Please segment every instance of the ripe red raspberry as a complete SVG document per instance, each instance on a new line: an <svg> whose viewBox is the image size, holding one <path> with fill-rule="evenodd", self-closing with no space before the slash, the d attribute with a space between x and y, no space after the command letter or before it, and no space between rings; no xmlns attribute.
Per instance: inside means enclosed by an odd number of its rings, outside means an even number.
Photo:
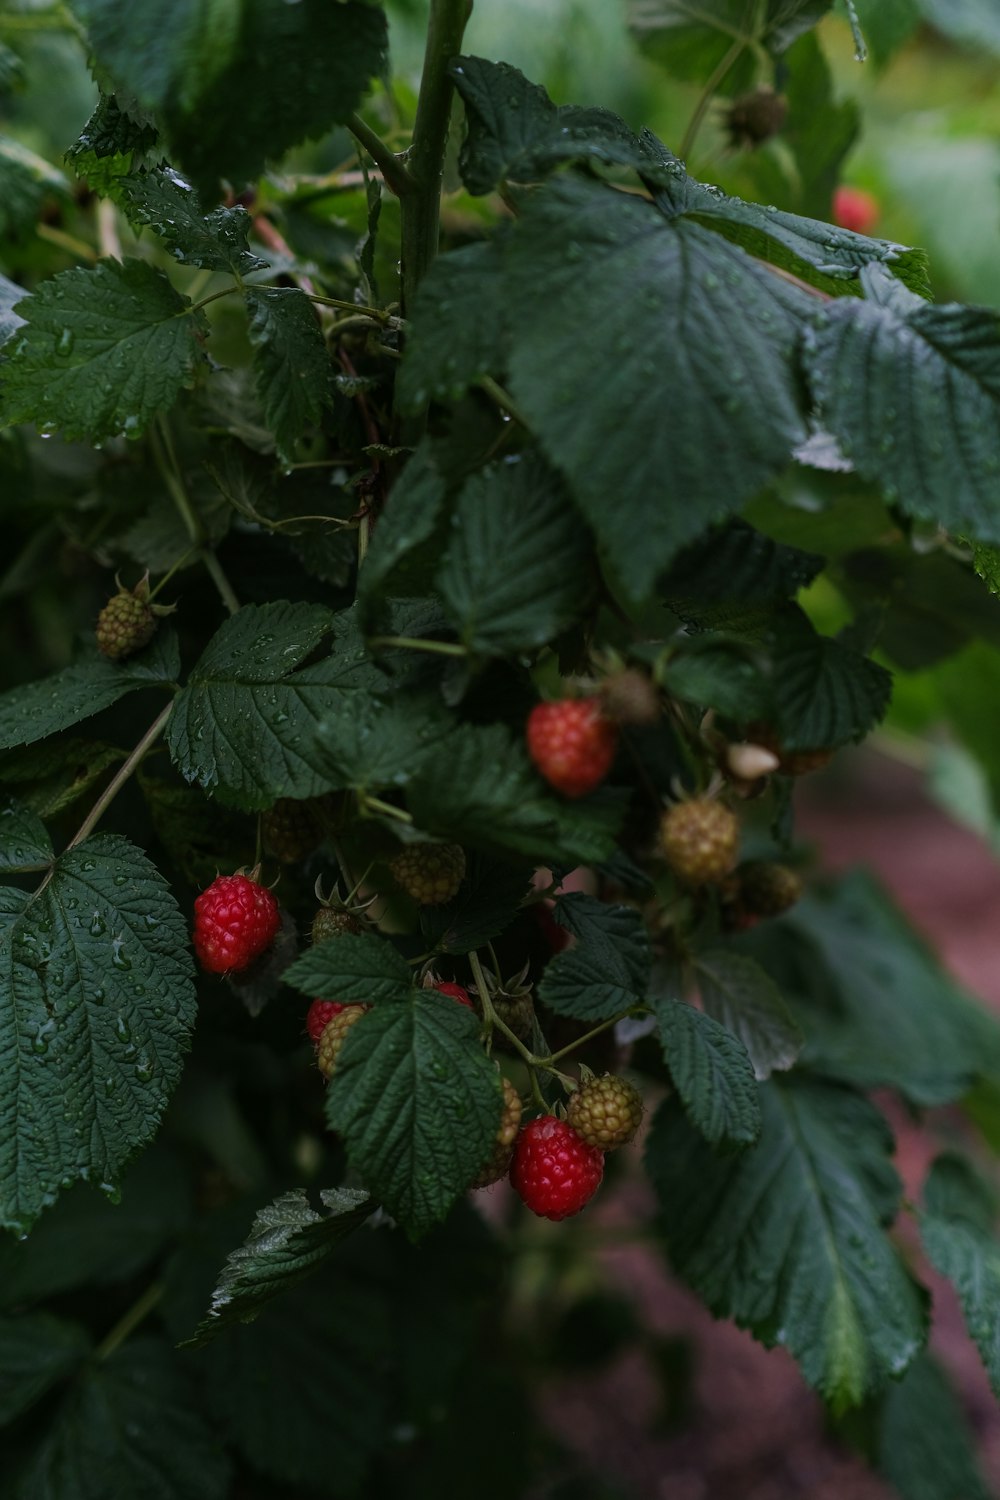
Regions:
<svg viewBox="0 0 1000 1500"><path fill-rule="evenodd" d="M466 862L464 850L458 844L411 844L393 858L389 865L392 875L405 892L421 905L440 905L449 902L457 893L465 874Z"/></svg>
<svg viewBox="0 0 1000 1500"><path fill-rule="evenodd" d="M332 937L346 934L351 935L360 935L364 930L361 921L345 909L325 906L319 908L313 919L311 927L311 941L315 944Z"/></svg>
<svg viewBox="0 0 1000 1500"><path fill-rule="evenodd" d="M369 1009L367 1005L352 1004L343 1007L340 1012L328 1021L320 1036L317 1049L317 1060L320 1071L328 1080L335 1071L340 1052L349 1031Z"/></svg>
<svg viewBox="0 0 1000 1500"><path fill-rule="evenodd" d="M556 1221L579 1212L592 1198L603 1178L604 1156L600 1150L586 1144L567 1122L547 1114L528 1123L518 1136L510 1170L510 1181L528 1208L536 1214Z"/></svg>
<svg viewBox="0 0 1000 1500"><path fill-rule="evenodd" d="M475 1189L486 1187L497 1182L507 1174L520 1124L522 1109L521 1099L516 1089L509 1079L502 1077L504 1099L501 1121L489 1156L471 1186Z"/></svg>
<svg viewBox="0 0 1000 1500"><path fill-rule="evenodd" d="M878 201L873 195L863 190L847 185L842 185L836 189L833 198L833 220L840 227L860 234L869 235L877 225L880 217L881 211Z"/></svg>
<svg viewBox="0 0 1000 1500"><path fill-rule="evenodd" d="M633 1085L621 1077L606 1075L591 1079L573 1092L567 1106L567 1120L587 1145L607 1152L632 1141L642 1121L644 1110L642 1097Z"/></svg>
<svg viewBox="0 0 1000 1500"><path fill-rule="evenodd" d="M121 660L137 652L149 643L155 631L156 621L148 597L144 599L133 592L122 589L105 604L98 617L95 632L98 646L103 655L114 661Z"/></svg>
<svg viewBox="0 0 1000 1500"><path fill-rule="evenodd" d="M580 798L592 791L606 778L614 759L617 745L617 727L604 714L599 697L589 697L536 704L529 715L526 728L528 751L538 770L552 786L569 798Z"/></svg>
<svg viewBox="0 0 1000 1500"><path fill-rule="evenodd" d="M740 867L737 873L739 884L738 900L745 912L754 917L775 917L787 911L797 903L802 894L802 883L798 874L787 866L775 862L753 861Z"/></svg>
<svg viewBox="0 0 1000 1500"><path fill-rule="evenodd" d="M661 825L661 844L669 866L680 881L693 886L720 882L736 864L739 841L739 821L731 811L720 803L710 798L700 798L676 804L664 814Z"/></svg>
<svg viewBox="0 0 1000 1500"><path fill-rule="evenodd" d="M202 966L208 971L222 974L244 970L271 946L279 930L281 921L278 903L270 890L244 875L219 876L195 901L194 947Z"/></svg>
<svg viewBox="0 0 1000 1500"><path fill-rule="evenodd" d="M438 992L452 998L462 1005L474 1011L475 1008L467 990L454 982L440 982L432 987Z"/></svg>
<svg viewBox="0 0 1000 1500"><path fill-rule="evenodd" d="M321 1035L327 1024L334 1016L338 1015L346 1009L346 1004L339 1002L317 998L312 1001L306 1016L306 1030L311 1040L318 1045Z"/></svg>

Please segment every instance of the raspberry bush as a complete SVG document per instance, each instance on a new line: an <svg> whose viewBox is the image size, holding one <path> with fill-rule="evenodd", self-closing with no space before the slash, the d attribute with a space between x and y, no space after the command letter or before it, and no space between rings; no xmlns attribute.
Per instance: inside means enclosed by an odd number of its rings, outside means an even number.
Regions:
<svg viewBox="0 0 1000 1500"><path fill-rule="evenodd" d="M628 27L655 72L656 133L585 101L556 102L528 71L477 55L467 0L381 6L364 0L12 1L0 5L0 92L12 123L0 143L0 495L7 544L0 598L7 676L0 725L0 1493L15 1500L157 1493L166 1500L604 1494L541 1441L532 1390L556 1311L601 1283L600 1236L632 1229L711 1310L795 1358L840 1440L861 1450L907 1500L978 1500L986 1491L959 1402L930 1353L929 1266L952 1281L994 1390L1000 1395L1000 1252L995 1234L1000 1025L954 983L870 876L829 877L796 831L796 801L829 778L850 789L849 749L874 733L933 762L935 788L994 841L1000 755L986 714L1000 677L1000 322L984 305L933 297L925 252L873 233L893 211L844 183L858 112L836 96L826 56L869 39L880 68L923 20L946 42L1000 52L988 7L819 0L631 0ZM891 1128L904 1111L920 1118L929 1170L904 1201ZM404 58L419 31L422 72L390 69L388 24ZM915 734L948 721L929 751Z"/></svg>

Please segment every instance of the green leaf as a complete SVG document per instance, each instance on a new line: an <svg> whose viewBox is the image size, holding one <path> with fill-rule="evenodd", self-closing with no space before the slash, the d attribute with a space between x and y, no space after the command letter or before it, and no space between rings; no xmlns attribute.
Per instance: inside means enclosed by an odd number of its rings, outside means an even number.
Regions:
<svg viewBox="0 0 1000 1500"><path fill-rule="evenodd" d="M507 262L512 343L511 384L515 400L532 416L542 448L566 476L605 556L634 596L646 594L675 552L713 521L732 514L783 467L806 432L792 356L807 298L713 232L682 217L668 223L650 204L593 183L561 178L532 195L510 239ZM603 357L596 360L580 325L600 324Z"/></svg>
<svg viewBox="0 0 1000 1500"><path fill-rule="evenodd" d="M569 627L587 608L593 588L588 537L557 479L538 456L530 452L478 472L465 485L453 516L447 549L437 577L438 590L462 640L471 653L494 655L539 647Z"/></svg>
<svg viewBox="0 0 1000 1500"><path fill-rule="evenodd" d="M947 1153L935 1159L924 1189L925 1208L920 1221L922 1243L933 1266L955 1286L969 1333L975 1341L995 1395L1000 1396L1000 1245L997 1238L997 1203L994 1193L961 1157Z"/></svg>
<svg viewBox="0 0 1000 1500"><path fill-rule="evenodd" d="M699 952L694 959L703 1004L707 1013L741 1039L750 1057L757 1080L767 1079L773 1071L785 1071L793 1066L803 1046L803 1037L774 983L758 964L745 956L719 949Z"/></svg>
<svg viewBox="0 0 1000 1500"><path fill-rule="evenodd" d="M192 1392L171 1350L156 1339L134 1338L103 1361L89 1363L62 1400L52 1407L42 1438L8 1490L12 1500L42 1500L42 1496L66 1500L107 1500L111 1495L142 1495L150 1500L223 1500L229 1489L229 1464L216 1435L196 1408Z"/></svg>
<svg viewBox="0 0 1000 1500"><path fill-rule="evenodd" d="M709 708L744 723L769 717L772 693L771 684L763 670L757 654L744 643L720 643L707 636L693 636L680 642L676 651L657 673L658 679L672 697Z"/></svg>
<svg viewBox="0 0 1000 1500"><path fill-rule="evenodd" d="M71 1375L86 1357L91 1343L83 1329L45 1313L24 1316L0 1318L0 1425L5 1424L28 1409L53 1386Z"/></svg>
<svg viewBox="0 0 1000 1500"><path fill-rule="evenodd" d="M306 994L348 1003L368 1004L406 1002L413 994L413 972L387 939L366 933L355 935L345 934L332 937L302 953L283 975L284 981Z"/></svg>
<svg viewBox="0 0 1000 1500"><path fill-rule="evenodd" d="M24 288L0 275L0 347L4 344L18 328L24 324L26 319L13 310L25 298L26 294Z"/></svg>
<svg viewBox="0 0 1000 1500"><path fill-rule="evenodd" d="M405 597L419 595L428 588L439 561L439 547L435 544L447 493L446 483L434 460L430 445L425 442L413 454L397 483L393 486L359 574L359 601L367 619L372 614L375 601L386 596Z"/></svg>
<svg viewBox="0 0 1000 1500"><path fill-rule="evenodd" d="M243 5L177 5L174 0L148 0L140 13L122 9L120 0L73 0L72 8L86 26L98 62L122 89L129 91L164 123L176 155L199 184L213 185L223 177L239 187L261 174L266 160L277 160L293 145L347 119L361 101L370 80L383 70L387 26L382 10L357 0L330 5L324 0L301 0L288 8L263 0L244 0Z"/></svg>
<svg viewBox="0 0 1000 1500"><path fill-rule="evenodd" d="M0 750L26 746L69 727L109 707L125 695L141 688L170 685L180 673L180 663L176 636L171 632L162 632L146 650L122 664L116 664L97 654L89 656L51 676L0 694Z"/></svg>
<svg viewBox="0 0 1000 1500"><path fill-rule="evenodd" d="M163 274L145 262L128 257L122 262L104 259L91 268L74 268L42 282L31 297L17 304L26 321L13 340L0 387L0 419L5 426L28 421L41 430L58 429L63 438L97 443L121 434L135 439L157 413L171 407L182 389L191 385L200 354L197 337L207 326L201 313L193 312L190 300L177 292Z"/></svg>
<svg viewBox="0 0 1000 1500"><path fill-rule="evenodd" d="M259 269L267 269L268 263L249 251L247 242L252 220L244 207L218 208L205 216L194 188L178 173L167 165L121 178L116 195L133 227L150 227L162 238L173 256L181 263L242 276Z"/></svg>
<svg viewBox="0 0 1000 1500"><path fill-rule="evenodd" d="M501 276L503 262L497 237L453 250L437 259L421 283L413 305L405 352L395 390L402 410L419 411L429 400L455 401L484 375L500 375L506 362Z"/></svg>
<svg viewBox="0 0 1000 1500"><path fill-rule="evenodd" d="M553 907L553 918L605 965L621 964L623 974L634 987L643 988L648 982L651 961L648 937L639 914L633 907L613 904L579 892L572 892L558 897Z"/></svg>
<svg viewBox="0 0 1000 1500"><path fill-rule="evenodd" d="M475 851L467 856L466 873L458 893L452 901L441 906L423 907L420 911L421 931L429 947L440 953L462 954L484 945L502 933L515 919L530 885L530 869L525 864L494 860Z"/></svg>
<svg viewBox="0 0 1000 1500"><path fill-rule="evenodd" d="M783 91L788 103L788 114L780 138L792 153L797 181L792 180L789 206L819 221L828 220L832 213L832 196L841 177L843 162L859 134L860 112L856 99L839 97L824 49L814 32L800 38L785 55L786 82ZM754 197L766 203L779 194L769 187L767 174L774 160L758 153L754 159ZM903 259L913 257L915 276L912 283L903 265L897 263L892 269L917 292L928 287L928 267L923 252L907 251ZM889 9L898 0L884 0Z"/></svg>
<svg viewBox="0 0 1000 1500"><path fill-rule="evenodd" d="M713 1018L681 1002L654 996L651 1001L657 1020L664 1057L672 1079L690 1121L712 1145L738 1149L755 1144L761 1132L761 1112L753 1066L742 1042Z"/></svg>
<svg viewBox="0 0 1000 1500"><path fill-rule="evenodd" d="M459 160L463 182L473 195L486 194L503 181L532 182L542 178L566 161L633 168L660 181L672 175L684 175L682 166L648 131L638 138L618 115L600 107L556 106L542 87L527 80L519 70L506 63L468 56L457 59L450 70L465 107L467 132Z"/></svg>
<svg viewBox="0 0 1000 1500"><path fill-rule="evenodd" d="M735 520L720 528L715 528L682 551L663 580L660 590L671 610L683 620L700 628L723 627L746 614L749 608L772 607L793 596L813 582L823 569L824 557L776 541L742 521Z"/></svg>
<svg viewBox="0 0 1000 1500"><path fill-rule="evenodd" d="M279 797L310 798L329 790L330 781L319 731L320 721L336 713L351 714L352 687L385 680L371 668L359 670L362 654L360 645L347 649L344 618L319 605L278 601L260 606L248 605L225 623L209 643L178 698L168 724L167 739L175 764L184 776L231 805L249 810L265 810ZM302 665L333 632L334 650L311 666ZM343 638L345 649L335 648Z"/></svg>
<svg viewBox="0 0 1000 1500"><path fill-rule="evenodd" d="M831 900L804 899L781 926L805 934L810 942L801 959L802 978L781 984L808 1036L804 1060L812 1067L863 1088L893 1086L918 1106L936 1106L962 1097L978 1074L1000 1069L1000 1030L992 1019L960 991L873 878L857 872L839 884Z"/></svg>
<svg viewBox="0 0 1000 1500"><path fill-rule="evenodd" d="M941 1367L926 1354L916 1360L900 1381L891 1383L882 1408L879 1435L878 1466L903 1500L945 1500L955 1496L965 1500L990 1500L995 1492L983 1482L976 1456L976 1438L956 1393Z"/></svg>
<svg viewBox="0 0 1000 1500"><path fill-rule="evenodd" d="M623 808L618 800L601 794L570 804L553 796L530 764L524 747L502 724L485 727L463 726L448 739L448 757L433 757L420 768L409 787L406 802L419 828L490 852L519 854L545 862L596 863L611 856Z"/></svg>
<svg viewBox="0 0 1000 1500"><path fill-rule="evenodd" d="M739 0L629 0L628 14L630 26L641 48L678 77L702 81L724 60L734 45L740 44L747 53L754 45L766 47L774 53L780 53L804 32L817 23L830 8L834 0L767 0L766 5L749 8Z"/></svg>
<svg viewBox="0 0 1000 1500"><path fill-rule="evenodd" d="M5 805L0 805L0 871L15 871L34 868L48 863L55 857L50 837L41 819L31 810L13 799L9 799Z"/></svg>
<svg viewBox="0 0 1000 1500"><path fill-rule="evenodd" d="M204 1349L186 1357L202 1373L204 1400L217 1441L232 1442L254 1470L276 1481L273 1494L308 1493L358 1496L370 1459L386 1440L389 1379L395 1352L382 1289L335 1257L313 1278L265 1306L252 1326L230 1325Z"/></svg>
<svg viewBox="0 0 1000 1500"><path fill-rule="evenodd" d="M59 857L51 880L34 895L11 889L0 892L0 967L5 1002L0 1012L0 1051L4 1068L0 1128L0 1223L23 1232L54 1199L59 1188L83 1177L114 1185L129 1157L151 1137L176 1082L194 1018L195 1005L186 928L166 884L142 853L123 838L105 835L90 839Z"/></svg>
<svg viewBox="0 0 1000 1500"><path fill-rule="evenodd" d="M0 756L0 784L17 787L18 800L43 820L54 817L71 806L105 777L109 769L126 759L126 752L113 745L72 736L62 735L42 747L36 744L9 751Z"/></svg>
<svg viewBox="0 0 1000 1500"><path fill-rule="evenodd" d="M75 172L86 179L95 192L108 194L117 188L118 180L134 168L155 149L158 138L157 132L146 116L141 118L129 112L114 95L102 94L95 110L76 141L65 151L66 158Z"/></svg>
<svg viewBox="0 0 1000 1500"><path fill-rule="evenodd" d="M832 747L861 739L886 715L892 690L892 675L884 668L838 640L818 634L801 608L790 604L775 617L772 633L773 677L775 723L782 746L788 750Z"/></svg>
<svg viewBox="0 0 1000 1500"><path fill-rule="evenodd" d="M956 305L928 306L874 265L861 274L867 300L846 299L830 304L807 338L807 367L822 419L863 478L879 484L887 498L898 503L906 513L983 541L1000 541L1000 506L997 501L1000 437L1000 315L990 309Z"/></svg>
<svg viewBox="0 0 1000 1500"><path fill-rule="evenodd" d="M66 198L68 185L63 174L19 141L0 133L0 235L15 239L32 232L46 198L51 195Z"/></svg>
<svg viewBox="0 0 1000 1500"><path fill-rule="evenodd" d="M378 1006L362 1017L347 1035L327 1097L328 1123L343 1136L349 1161L372 1192L415 1239L444 1217L457 1196L467 1188L488 1155L500 1121L502 1094L499 1072L480 1047L478 1020L465 1008L432 991L420 991L404 1002Z"/></svg>
<svg viewBox="0 0 1000 1500"><path fill-rule="evenodd" d="M349 713L341 710L320 722L319 731L324 767L330 787L374 791L382 788L406 786L427 758L446 756L447 739L453 728L453 720L442 705L438 694L398 692L388 700L361 693L353 693Z"/></svg>
<svg viewBox="0 0 1000 1500"><path fill-rule="evenodd" d="M927 253L900 244L834 228L829 223L783 212L722 194L688 177L672 181L655 196L659 208L671 218L680 215L715 231L760 260L796 274L836 298L858 291L858 275L870 265L895 277L914 294L930 297Z"/></svg>
<svg viewBox="0 0 1000 1500"><path fill-rule="evenodd" d="M304 293L296 288L254 288L246 292L249 337L253 349L256 383L266 422L275 435L279 457L291 461L296 442L332 402L330 361L314 308Z"/></svg>
<svg viewBox="0 0 1000 1500"><path fill-rule="evenodd" d="M767 1345L784 1344L800 1364L807 1381L838 1409L854 1405L901 1373L922 1348L926 1334L926 1296L911 1278L883 1230L896 1217L901 1187L889 1160L893 1141L883 1117L860 1095L816 1080L792 1076L760 1087L763 1128L758 1146L735 1157L718 1157L674 1106L659 1111L646 1149L646 1164L662 1204L664 1230L674 1268L718 1316L729 1316Z"/></svg>
<svg viewBox="0 0 1000 1500"><path fill-rule="evenodd" d="M191 1182L186 1164L157 1142L125 1173L118 1202L82 1183L63 1195L35 1227L26 1241L5 1235L0 1241L0 1307L7 1309L32 1305L83 1286L101 1287L128 1282L158 1256L169 1242L186 1233L191 1217Z"/></svg>
<svg viewBox="0 0 1000 1500"><path fill-rule="evenodd" d="M334 1247L363 1224L375 1209L368 1194L349 1187L320 1191L324 1214L311 1207L303 1189L286 1192L257 1213L247 1241L229 1255L213 1292L208 1313L187 1345L201 1346L233 1322L248 1323L254 1321L265 1304L312 1274L328 1257Z"/></svg>
<svg viewBox="0 0 1000 1500"><path fill-rule="evenodd" d="M991 0L915 0L923 18L948 37L955 41L977 49L983 48L1000 55L1000 18Z"/></svg>

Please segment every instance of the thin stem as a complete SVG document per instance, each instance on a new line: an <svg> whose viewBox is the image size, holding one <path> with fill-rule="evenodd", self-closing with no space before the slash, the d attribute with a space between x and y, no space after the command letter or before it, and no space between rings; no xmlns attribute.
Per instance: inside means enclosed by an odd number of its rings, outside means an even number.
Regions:
<svg viewBox="0 0 1000 1500"><path fill-rule="evenodd" d="M505 412L527 430L530 430L527 420L521 413L511 397L495 380L488 376L483 376L477 381L480 387Z"/></svg>
<svg viewBox="0 0 1000 1500"><path fill-rule="evenodd" d="M378 797L362 794L361 800L363 810L373 810L400 821L407 823L413 823L413 817L406 811L384 801Z"/></svg>
<svg viewBox="0 0 1000 1500"><path fill-rule="evenodd" d="M404 315L409 312L417 288L438 252L441 184L453 91L448 65L461 50L462 39L471 8L469 0L431 0L425 55L411 146L407 157L407 173L414 190L402 198L402 299Z"/></svg>
<svg viewBox="0 0 1000 1500"><path fill-rule="evenodd" d="M188 311L192 314L202 309L211 303L222 298L234 295L242 291L241 287L233 285L216 291L204 297L192 305Z"/></svg>
<svg viewBox="0 0 1000 1500"><path fill-rule="evenodd" d="M562 1058L569 1055L591 1040L617 1024L621 1020L630 1014L630 1009L626 1009L614 1017L603 1022L568 1045L544 1058L537 1059L538 1065L548 1067Z"/></svg>
<svg viewBox="0 0 1000 1500"><path fill-rule="evenodd" d="M371 129L357 113L352 113L347 120L347 127L378 167L387 186L400 199L413 192L414 185L404 164L375 131Z"/></svg>
<svg viewBox="0 0 1000 1500"><path fill-rule="evenodd" d="M67 849L74 848L86 839L123 786L130 778L165 727L173 707L172 699L143 736L94 805L68 844Z"/></svg>
<svg viewBox="0 0 1000 1500"><path fill-rule="evenodd" d="M483 1017L488 1031L498 1030L518 1053L530 1068L534 1067L536 1060L533 1054L507 1025L496 1012L492 1004L486 979L477 950L471 950L467 956L472 970L483 1011Z"/></svg>
<svg viewBox="0 0 1000 1500"><path fill-rule="evenodd" d="M39 222L34 229L38 237L66 250L76 258L83 259L90 263L96 262L99 253L87 243L55 227Z"/></svg>
<svg viewBox="0 0 1000 1500"><path fill-rule="evenodd" d="M353 314L366 316L375 320L382 324L396 324L399 320L389 313L379 309L308 291L306 294L310 300L317 304L347 311Z"/></svg>
<svg viewBox="0 0 1000 1500"><path fill-rule="evenodd" d="M105 1361L113 1354L156 1307L163 1298L166 1289L164 1282L155 1282L149 1286L112 1329L95 1351L95 1358L99 1361Z"/></svg>
<svg viewBox="0 0 1000 1500"><path fill-rule="evenodd" d="M196 546L192 546L175 562L150 592L149 599L151 603L170 580L189 560L195 556L198 550Z"/></svg>
<svg viewBox="0 0 1000 1500"><path fill-rule="evenodd" d="M191 541L217 589L224 605L230 614L238 613L240 604L213 550L207 544L207 537L200 518L192 507L181 477L181 473L169 428L162 414L150 429L150 440L155 462L188 532Z"/></svg>
<svg viewBox="0 0 1000 1500"><path fill-rule="evenodd" d="M428 652L453 657L465 657L467 653L466 648L458 643L442 642L424 638L414 638L402 636L377 636L369 638L369 647L394 647Z"/></svg>
<svg viewBox="0 0 1000 1500"><path fill-rule="evenodd" d="M744 51L747 44L746 39L738 38L731 46L709 78L697 102L682 139L678 155L686 164L712 99L723 81Z"/></svg>

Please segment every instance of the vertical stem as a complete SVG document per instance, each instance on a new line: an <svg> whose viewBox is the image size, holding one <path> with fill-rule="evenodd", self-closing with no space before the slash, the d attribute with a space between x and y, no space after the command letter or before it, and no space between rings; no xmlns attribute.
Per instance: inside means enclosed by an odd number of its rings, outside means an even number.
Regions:
<svg viewBox="0 0 1000 1500"><path fill-rule="evenodd" d="M402 302L404 316L410 311L415 290L438 252L441 181L453 90L447 64L460 52L463 35L471 10L471 0L431 0L424 64L411 147L405 165L413 189L401 198L402 228Z"/></svg>

